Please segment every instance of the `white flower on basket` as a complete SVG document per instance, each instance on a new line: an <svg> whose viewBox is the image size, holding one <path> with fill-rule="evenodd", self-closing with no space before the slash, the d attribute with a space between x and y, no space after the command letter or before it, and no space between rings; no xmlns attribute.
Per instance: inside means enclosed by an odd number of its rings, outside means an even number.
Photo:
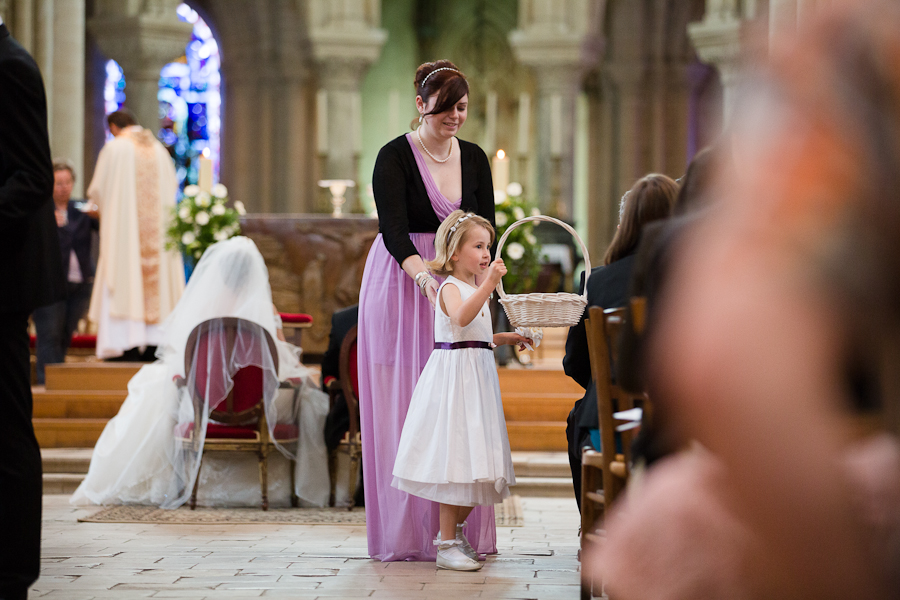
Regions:
<svg viewBox="0 0 900 600"><path fill-rule="evenodd" d="M201 192L197 195L196 204L201 207L206 207L210 206L211 200L209 193L205 192Z"/></svg>
<svg viewBox="0 0 900 600"><path fill-rule="evenodd" d="M525 231L524 236L526 240L529 244L534 245L537 243L537 239L532 232L526 232Z"/></svg>
<svg viewBox="0 0 900 600"><path fill-rule="evenodd" d="M224 229L217 232L213 236L215 240L220 242L228 239L229 237L229 232Z"/></svg>
<svg viewBox="0 0 900 600"><path fill-rule="evenodd" d="M209 218L210 220L209 214L201 210L196 216L195 220L198 225L204 226L209 223Z"/></svg>
<svg viewBox="0 0 900 600"><path fill-rule="evenodd" d="M521 244L517 242L513 242L507 246L507 254L511 260L519 260L524 256L525 252L525 248Z"/></svg>
<svg viewBox="0 0 900 600"><path fill-rule="evenodd" d="M196 185L191 184L185 187L183 191L183 197L194 197L200 192L200 188Z"/></svg>
<svg viewBox="0 0 900 600"><path fill-rule="evenodd" d="M514 207L513 210L513 216L517 219L515 220L520 220L524 218L525 214L524 210L520 207Z"/></svg>
<svg viewBox="0 0 900 600"><path fill-rule="evenodd" d="M184 233L181 239L182 243L186 246L190 245L196 241L196 237L193 232L189 231Z"/></svg>
<svg viewBox="0 0 900 600"><path fill-rule="evenodd" d="M508 196L515 197L521 196L523 189L521 184L517 182L512 182L507 185L506 192Z"/></svg>
<svg viewBox="0 0 900 600"><path fill-rule="evenodd" d="M190 217L191 219L191 212L189 206L183 206L178 210L178 215L184 222L189 223L191 222Z"/></svg>
<svg viewBox="0 0 900 600"><path fill-rule="evenodd" d="M226 198L228 194L227 187L220 183L213 186L211 192L214 197L219 198Z"/></svg>
<svg viewBox="0 0 900 600"><path fill-rule="evenodd" d="M234 207L238 214L242 216L246 214L246 211L244 205L241 201L235 201L234 203Z"/></svg>
<svg viewBox="0 0 900 600"><path fill-rule="evenodd" d="M502 227L508 224L508 215L504 212L497 212L495 215L495 222L498 227Z"/></svg>
<svg viewBox="0 0 900 600"><path fill-rule="evenodd" d="M505 192L501 190L494 190L494 197L495 205L499 205L506 201L507 197Z"/></svg>
<svg viewBox="0 0 900 600"><path fill-rule="evenodd" d="M210 212L214 215L218 216L225 215L226 209L224 205L220 203L215 203L212 208Z"/></svg>
<svg viewBox="0 0 900 600"><path fill-rule="evenodd" d="M531 216L539 216L542 214L541 213L538 207L533 207L531 211Z"/></svg>

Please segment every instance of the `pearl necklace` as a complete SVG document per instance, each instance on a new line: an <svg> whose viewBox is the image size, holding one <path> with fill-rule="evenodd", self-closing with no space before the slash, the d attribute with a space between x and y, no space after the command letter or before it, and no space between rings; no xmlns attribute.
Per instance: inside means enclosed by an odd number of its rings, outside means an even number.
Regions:
<svg viewBox="0 0 900 600"><path fill-rule="evenodd" d="M436 158L427 148L424 144L419 133L419 127L415 131L416 136L420 144L423 149L435 162L440 163L446 163L451 158L453 149L452 138L451 143L450 151L448 155L445 159L441 160Z"/></svg>

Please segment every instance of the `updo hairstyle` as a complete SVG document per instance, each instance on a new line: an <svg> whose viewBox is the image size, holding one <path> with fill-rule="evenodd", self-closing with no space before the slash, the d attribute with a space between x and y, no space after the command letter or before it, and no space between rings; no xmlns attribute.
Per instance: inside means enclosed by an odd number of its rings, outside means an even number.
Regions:
<svg viewBox="0 0 900 600"><path fill-rule="evenodd" d="M479 226L484 228L490 233L490 244L492 245L495 239L495 232L490 222L486 219L473 213L467 213L461 210L455 210L442 223L436 233L434 242L436 253L435 259L425 263L430 272L439 276L446 276L452 274L453 268L451 258L458 250L470 230ZM460 222L462 217L466 218Z"/></svg>
<svg viewBox="0 0 900 600"><path fill-rule="evenodd" d="M449 60L439 60L432 62L425 63L417 68L414 83L417 95L427 104L433 95L438 94L435 107L424 115L438 114L449 110L462 98L470 92L466 76ZM411 128L415 129L418 123L418 119L412 121Z"/></svg>

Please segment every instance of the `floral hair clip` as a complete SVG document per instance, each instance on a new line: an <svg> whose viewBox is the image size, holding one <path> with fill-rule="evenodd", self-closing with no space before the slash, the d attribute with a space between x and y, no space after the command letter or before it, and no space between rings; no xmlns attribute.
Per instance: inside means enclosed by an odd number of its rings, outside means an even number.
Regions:
<svg viewBox="0 0 900 600"><path fill-rule="evenodd" d="M450 228L450 232L448 234L448 244L452 234L456 231L458 226L464 221L471 217L476 216L472 213L468 213L458 219L455 225Z"/></svg>

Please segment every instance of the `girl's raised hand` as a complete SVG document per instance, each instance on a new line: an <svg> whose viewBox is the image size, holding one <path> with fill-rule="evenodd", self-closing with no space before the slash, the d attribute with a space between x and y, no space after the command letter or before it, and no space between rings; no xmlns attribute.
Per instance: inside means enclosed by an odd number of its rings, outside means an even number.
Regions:
<svg viewBox="0 0 900 600"><path fill-rule="evenodd" d="M487 271L487 280L490 281L492 286L495 287L500 281L500 280L507 272L504 262L501 258L497 258L492 262Z"/></svg>

